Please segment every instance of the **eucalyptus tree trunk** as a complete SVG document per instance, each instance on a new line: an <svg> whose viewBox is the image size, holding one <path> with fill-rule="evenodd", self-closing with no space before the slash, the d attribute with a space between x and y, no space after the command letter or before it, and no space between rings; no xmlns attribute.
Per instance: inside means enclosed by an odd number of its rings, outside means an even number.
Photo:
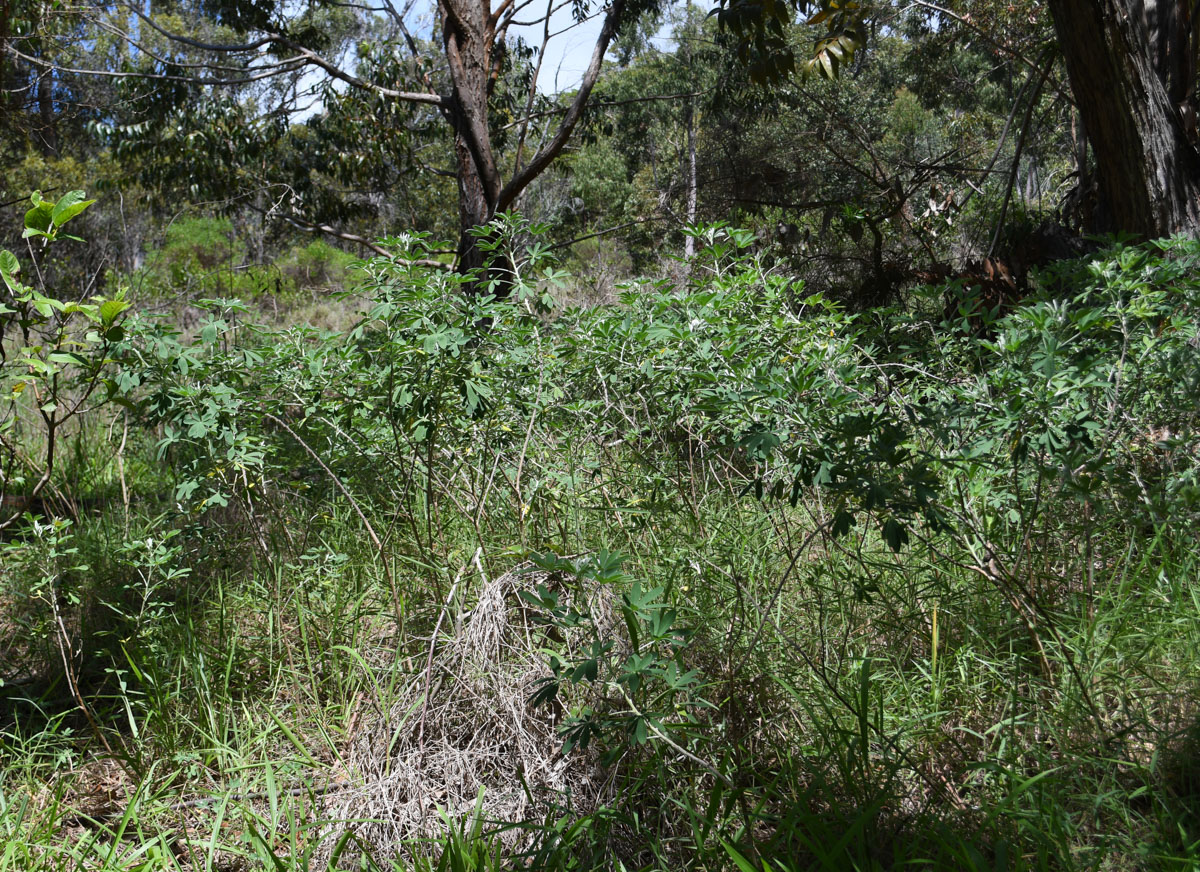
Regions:
<svg viewBox="0 0 1200 872"><path fill-rule="evenodd" d="M1196 123L1196 99L1198 36L1192 0L1051 0L1050 7L1076 103L1094 154L1106 226L1094 229L1131 231L1149 237L1200 232L1200 154Z"/></svg>
<svg viewBox="0 0 1200 872"><path fill-rule="evenodd" d="M452 91L445 111L454 131L455 156L459 194L460 236L458 254L460 269L464 271L482 266L482 255L468 231L491 220L495 213L502 185L490 138L488 123L488 102L502 62L503 43L496 40L495 26L488 3L448 1L441 4L443 12L443 43L450 72Z"/></svg>
<svg viewBox="0 0 1200 872"><path fill-rule="evenodd" d="M488 113L489 100L502 69L506 30L512 14L526 5L515 0L500 0L494 10L490 0L439 0L443 28L442 37L452 85L450 97L440 104L453 129L459 200L460 234L458 249L458 268L463 273L483 266L484 257L471 230L492 220L497 213L513 206L523 191L561 153L580 118L599 75L604 55L620 24L626 0L610 0L589 63L576 94L570 102L554 135L524 164L518 163L506 183L493 152Z"/></svg>

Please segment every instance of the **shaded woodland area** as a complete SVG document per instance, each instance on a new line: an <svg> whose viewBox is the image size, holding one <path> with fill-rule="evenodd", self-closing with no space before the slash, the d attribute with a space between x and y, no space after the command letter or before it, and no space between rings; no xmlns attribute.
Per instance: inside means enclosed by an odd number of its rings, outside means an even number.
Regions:
<svg viewBox="0 0 1200 872"><path fill-rule="evenodd" d="M1200 551L1200 132L1200 21L1185 0L663 4L660 0L442 0L429 4L213 0L151 4L0 1L0 870L588 870L1193 869L1200 860ZM581 73L562 92L558 49L568 40Z"/></svg>

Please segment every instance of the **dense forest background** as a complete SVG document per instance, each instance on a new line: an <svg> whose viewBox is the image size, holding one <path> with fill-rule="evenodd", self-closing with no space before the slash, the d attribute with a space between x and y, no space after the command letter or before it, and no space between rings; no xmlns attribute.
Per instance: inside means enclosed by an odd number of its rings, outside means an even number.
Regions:
<svg viewBox="0 0 1200 872"><path fill-rule="evenodd" d="M450 0L421 4L215 0L137 4L0 0L0 792L0 870L738 869L1193 869L1200 860L1200 605L1194 589L1200 509L1200 137L1196 127L1200 24L1190 3L1159 0L673 4ZM579 80L555 94L555 44L582 42Z"/></svg>
<svg viewBox="0 0 1200 872"><path fill-rule="evenodd" d="M513 207L552 228L548 241L601 292L688 249L684 227L721 220L752 230L779 265L856 307L893 301L908 288L1000 255L1021 280L1028 268L1070 254L1078 232L1135 231L1158 237L1195 224L1194 208L1150 223L1105 186L1102 157L1109 151L1133 152L1146 165L1154 149L1129 132L1114 150L1107 137L1089 137L1065 61L1045 4L849 6L761 21L741 7L566 8L552 16L551 46L600 16L616 19L603 66L577 90L550 96L538 32L508 38L504 19L488 35L481 124L487 159L468 156L457 108L475 83L447 60L444 13L319 5L295 10L234 2L193 8L14 6L6 11L3 121L5 240L15 251L22 231L20 203L33 190L109 194L86 217L89 245L72 279L138 275L176 240L192 234L169 231L178 220L208 222L205 259L250 276L320 240L312 252L370 254L375 240L402 231L428 232L461 248L459 233ZM1175 125L1195 143L1195 31L1187 21L1163 21L1143 39L1184 41L1165 53L1183 81ZM472 203L471 177L489 174L513 183ZM546 16L525 3L495 9L516 24ZM1082 72L1092 83L1102 65L1094 60Z"/></svg>

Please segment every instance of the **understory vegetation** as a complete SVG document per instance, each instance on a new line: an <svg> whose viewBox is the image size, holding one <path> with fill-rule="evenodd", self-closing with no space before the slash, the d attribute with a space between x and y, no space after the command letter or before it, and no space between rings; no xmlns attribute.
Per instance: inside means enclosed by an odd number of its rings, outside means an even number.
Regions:
<svg viewBox="0 0 1200 872"><path fill-rule="evenodd" d="M205 273L176 248L150 259L138 294L65 305L6 255L0 430L3 495L0 589L0 870L560 870L1193 869L1200 859L1200 631L1195 534L1200 517L1200 244L1180 238L1136 245L1119 239L1038 273L1027 298L1001 312L965 280L908 290L893 306L852 312L765 259L751 234L721 224L693 229L695 254L666 277L629 282L604 306L563 307L575 281L557 265L538 227L506 214L478 239L499 267L465 275L423 264L441 247L419 234L384 241L388 254L336 267L343 289L321 328L250 305L252 276ZM175 310L142 304L175 265L204 278L204 298L190 290L186 328ZM70 195L25 217L49 243L87 201ZM285 281L330 258L311 249Z"/></svg>

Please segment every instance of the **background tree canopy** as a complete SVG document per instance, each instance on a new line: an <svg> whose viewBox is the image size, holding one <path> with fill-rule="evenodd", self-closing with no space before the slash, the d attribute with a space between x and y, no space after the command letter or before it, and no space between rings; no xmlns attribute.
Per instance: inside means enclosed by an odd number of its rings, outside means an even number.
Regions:
<svg viewBox="0 0 1200 872"><path fill-rule="evenodd" d="M456 237L456 262L465 269L480 265L470 228L515 205L582 234L618 226L627 249L616 261L637 264L690 221L738 215L775 228L789 250L820 232L822 252L873 298L914 272L958 269L970 259L1017 247L1014 235L1049 218L1073 231L1122 230L1157 236L1197 226L1196 29L1186 2L1073 9L1069 4L730 3L692 11L648 5L562 8L463 1L425 7L249 4L52 6L9 4L4 15L5 147L15 163L29 147L44 158L115 159L94 181L143 190L165 214L185 202L205 202L256 229L255 255L295 230L326 233L354 244L402 226ZM545 44L575 22L591 21L591 62L573 92L546 95ZM615 152L622 152L625 178L600 185L588 154L615 170ZM562 178L575 173L594 179L575 186ZM934 225L965 217L954 232Z"/></svg>

